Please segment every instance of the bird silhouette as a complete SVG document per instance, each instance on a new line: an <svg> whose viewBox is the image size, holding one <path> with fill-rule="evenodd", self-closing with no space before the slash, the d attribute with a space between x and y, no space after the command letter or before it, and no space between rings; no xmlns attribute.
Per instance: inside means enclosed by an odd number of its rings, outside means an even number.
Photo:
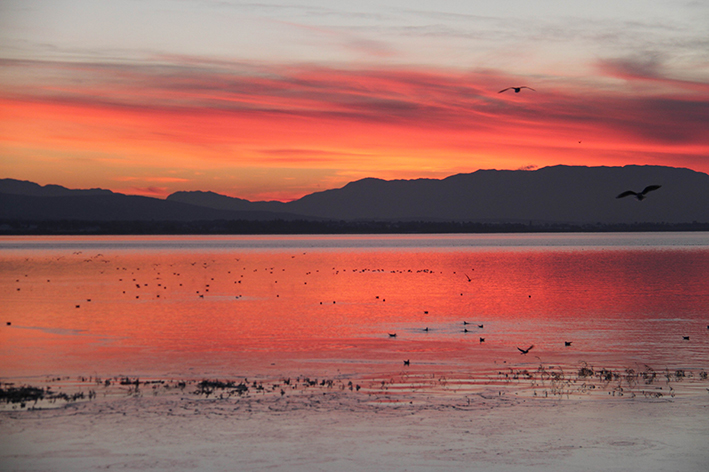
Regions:
<svg viewBox="0 0 709 472"><path fill-rule="evenodd" d="M393 337L392 338L397 336L396 333L388 333L389 337Z"/></svg>
<svg viewBox="0 0 709 472"><path fill-rule="evenodd" d="M514 87L509 87L502 90L497 93L502 93L508 90L512 90L511 89L515 91L515 93L518 93L524 88L534 91L537 91L532 88L527 86L522 86L516 87L512 86Z"/></svg>
<svg viewBox="0 0 709 472"><path fill-rule="evenodd" d="M569 341L565 341L565 346L571 346L572 342Z"/></svg>
<svg viewBox="0 0 709 472"><path fill-rule="evenodd" d="M651 185L646 187L639 193L629 190L621 193L615 198L623 198L632 195L634 195L637 200L640 201L644 200L646 198L646 194L657 189L661 188L661 185Z"/></svg>
<svg viewBox="0 0 709 472"><path fill-rule="evenodd" d="M532 345L526 349L524 349L517 347L517 348L521 353L522 354L526 354L535 346L533 345Z"/></svg>
<svg viewBox="0 0 709 472"><path fill-rule="evenodd" d="M404 360L403 362L405 366L409 366L410 364L410 360Z"/></svg>

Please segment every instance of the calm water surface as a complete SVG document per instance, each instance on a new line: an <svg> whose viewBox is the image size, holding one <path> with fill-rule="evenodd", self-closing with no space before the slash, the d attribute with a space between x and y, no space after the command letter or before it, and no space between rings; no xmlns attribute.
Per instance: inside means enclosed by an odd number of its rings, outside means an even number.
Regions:
<svg viewBox="0 0 709 472"><path fill-rule="evenodd" d="M656 369L706 369L709 365L709 233L637 233L629 234L568 234L207 237L0 237L0 378L58 375L229 376L268 374L363 374L401 369L403 359L410 359L412 368L434 371L463 372L542 363L574 367L584 362L597 367L649 365ZM535 347L524 356L516 348Z"/></svg>

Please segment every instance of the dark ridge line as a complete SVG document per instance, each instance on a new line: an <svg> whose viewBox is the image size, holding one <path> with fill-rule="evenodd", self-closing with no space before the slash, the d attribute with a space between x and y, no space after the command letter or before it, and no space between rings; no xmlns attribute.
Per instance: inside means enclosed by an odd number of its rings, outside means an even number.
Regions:
<svg viewBox="0 0 709 472"><path fill-rule="evenodd" d="M488 233L593 232L597 233L612 232L652 232L709 231L709 222L698 222L674 224L664 223L645 223L641 222L617 224L533 223L498 223L422 221L342 221L280 220L259 221L249 220L171 221L93 221L67 220L37 221L0 219L0 235L9 236L32 235L241 235L334 234L427 234Z"/></svg>

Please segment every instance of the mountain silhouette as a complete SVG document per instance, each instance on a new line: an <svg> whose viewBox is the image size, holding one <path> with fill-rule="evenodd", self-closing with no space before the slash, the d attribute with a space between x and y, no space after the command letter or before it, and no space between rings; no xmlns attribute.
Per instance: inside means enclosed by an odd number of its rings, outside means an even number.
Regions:
<svg viewBox="0 0 709 472"><path fill-rule="evenodd" d="M113 191L102 189L69 189L62 186L49 184L44 186L31 182L12 179L0 179L0 193L7 194L41 197L81 196L104 195L113 195Z"/></svg>
<svg viewBox="0 0 709 472"><path fill-rule="evenodd" d="M595 224L613 224L642 222L674 224L709 221L709 175L683 168L632 165L621 167L553 166L531 171L482 170L472 173L454 175L444 179L386 180L368 178L349 183L341 188L314 193L291 202L251 202L206 192L176 192L166 199L212 208L240 210L281 211L312 217L347 220L382 220L467 221L499 223L512 222ZM615 199L617 195L628 188L643 188L649 184L658 184L663 186L644 201Z"/></svg>
<svg viewBox="0 0 709 472"><path fill-rule="evenodd" d="M98 221L194 221L217 220L290 220L303 219L306 217L279 212L223 210L148 197L126 195L101 189L81 190L74 190L55 185L41 186L35 183L3 178L0 182L0 218L10 220L33 220L40 221L63 220Z"/></svg>
<svg viewBox="0 0 709 472"><path fill-rule="evenodd" d="M101 189L73 190L54 185L40 186L34 183L9 179L0 179L0 218L7 220L157 221L251 220L256 221L294 220L375 221L404 221L551 224L623 224L646 223L666 224L709 223L709 175L683 168L631 165L620 167L553 166L532 171L481 170L471 173L454 175L443 179L387 180L368 178L349 183L343 187L310 194L291 202L253 202L206 191L180 191L162 199L125 195ZM662 185L643 201L615 198L618 194L630 188L642 189L649 185Z"/></svg>

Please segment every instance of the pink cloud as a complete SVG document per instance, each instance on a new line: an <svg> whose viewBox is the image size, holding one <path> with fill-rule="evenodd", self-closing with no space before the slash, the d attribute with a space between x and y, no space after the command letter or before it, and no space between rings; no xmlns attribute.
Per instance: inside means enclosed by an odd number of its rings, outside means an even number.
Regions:
<svg viewBox="0 0 709 472"><path fill-rule="evenodd" d="M133 186L135 187L130 187L130 189L127 193L140 195L151 196L166 196L171 193L167 187L156 187L152 186L146 187L137 187Z"/></svg>

